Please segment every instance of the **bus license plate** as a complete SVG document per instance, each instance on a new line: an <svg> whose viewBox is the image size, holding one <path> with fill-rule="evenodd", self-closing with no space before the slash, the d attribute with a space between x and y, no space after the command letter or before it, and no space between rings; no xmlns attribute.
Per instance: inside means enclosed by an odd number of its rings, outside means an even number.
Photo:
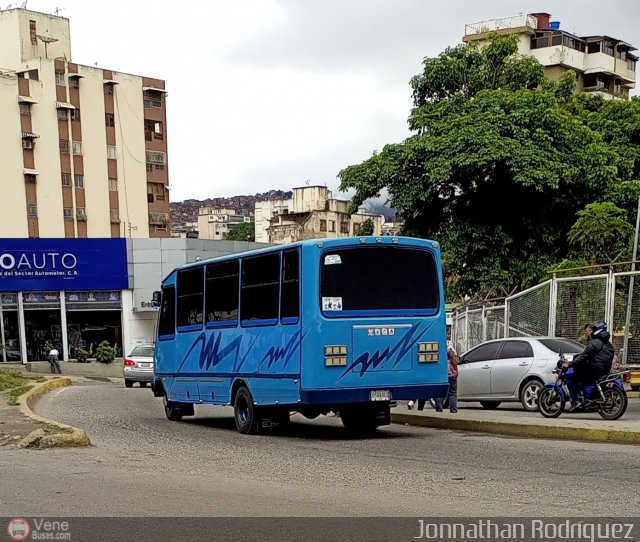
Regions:
<svg viewBox="0 0 640 542"><path fill-rule="evenodd" d="M390 401L391 399L391 394L390 390L372 390L370 395L371 401Z"/></svg>

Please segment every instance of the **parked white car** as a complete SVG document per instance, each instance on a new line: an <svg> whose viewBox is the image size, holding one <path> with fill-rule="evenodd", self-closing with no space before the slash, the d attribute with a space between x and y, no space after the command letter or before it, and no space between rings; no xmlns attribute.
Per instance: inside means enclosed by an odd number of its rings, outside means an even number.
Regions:
<svg viewBox="0 0 640 542"><path fill-rule="evenodd" d="M488 341L470 350L459 358L458 401L479 401L485 409L495 409L503 402L521 402L526 411L537 411L537 395L544 385L556 381L553 373L561 352L569 360L584 350L584 345L574 340L550 337L521 337Z"/></svg>

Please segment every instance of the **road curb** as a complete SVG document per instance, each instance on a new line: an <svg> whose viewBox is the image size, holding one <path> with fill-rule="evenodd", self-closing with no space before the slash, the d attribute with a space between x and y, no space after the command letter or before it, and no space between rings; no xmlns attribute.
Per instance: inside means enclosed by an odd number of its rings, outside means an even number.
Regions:
<svg viewBox="0 0 640 542"><path fill-rule="evenodd" d="M22 447L53 448L56 447L86 447L91 446L91 442L85 431L81 429L41 417L33 412L32 408L41 397L48 392L55 389L72 385L72 380L67 377L61 377L50 379L37 385L21 396L17 400L21 413L34 421L61 428L71 430L71 433L60 433L50 434L42 436L41 434L35 435L36 431L32 432L33 438L26 437L21 444Z"/></svg>
<svg viewBox="0 0 640 542"><path fill-rule="evenodd" d="M391 414L392 423L405 424L416 426L494 434L498 435L559 440L564 439L570 440L624 444L640 444L640 431L624 431L604 429L597 429L512 423L495 421L456 419L441 417L404 414Z"/></svg>

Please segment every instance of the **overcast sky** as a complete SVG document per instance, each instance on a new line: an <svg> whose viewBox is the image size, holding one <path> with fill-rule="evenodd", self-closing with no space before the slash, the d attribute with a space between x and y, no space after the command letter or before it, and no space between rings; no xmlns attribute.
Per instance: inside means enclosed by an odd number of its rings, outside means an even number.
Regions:
<svg viewBox="0 0 640 542"><path fill-rule="evenodd" d="M640 47L640 3L635 0L476 1L382 0L237 0L181 1L114 0L99 2L84 0L29 0L28 9L52 13L57 6L71 22L72 58L78 63L164 79L168 90L168 132L171 200L252 194L272 189L288 190L309 180L312 184L327 184L338 197L336 176L343 167L362 161L386 143L400 141L408 135L406 121L411 104L408 82L420 70L423 57L436 55L448 46L460 43L466 23L526 13L548 11L564 30L584 35L607 34Z"/></svg>

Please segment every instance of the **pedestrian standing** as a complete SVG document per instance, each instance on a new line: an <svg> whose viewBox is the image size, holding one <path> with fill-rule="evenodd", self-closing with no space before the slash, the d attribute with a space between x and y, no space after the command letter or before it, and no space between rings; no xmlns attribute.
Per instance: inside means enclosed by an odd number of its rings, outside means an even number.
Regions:
<svg viewBox="0 0 640 542"><path fill-rule="evenodd" d="M59 352L55 347L50 350L49 354L49 358L51 373L56 374L61 374L61 370L59 362Z"/></svg>
<svg viewBox="0 0 640 542"><path fill-rule="evenodd" d="M444 401L448 399L449 408L451 413L457 413L457 387L458 371L457 354L451 338L451 326L447 326L447 346L448 368L448 377L449 387L447 396L435 400L436 412L442 412Z"/></svg>

